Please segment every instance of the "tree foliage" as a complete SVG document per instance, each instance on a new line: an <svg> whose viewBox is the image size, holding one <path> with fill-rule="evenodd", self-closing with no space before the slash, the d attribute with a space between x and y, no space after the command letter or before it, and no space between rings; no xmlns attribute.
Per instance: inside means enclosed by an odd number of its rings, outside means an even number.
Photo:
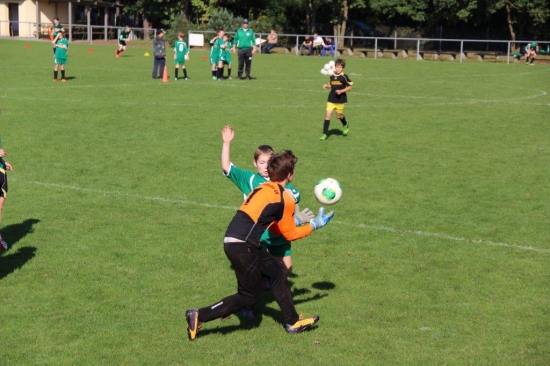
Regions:
<svg viewBox="0 0 550 366"><path fill-rule="evenodd" d="M498 34L508 35L507 38L544 39L549 37L550 4L549 0L339 0L280 0L276 1L262 0L120 0L125 5L124 12L153 23L155 27L168 27L179 16L183 16L193 29L224 28L230 31L239 27L240 19L246 17L250 19L252 28L258 32L268 31L272 25L280 33L310 33L317 30L323 33L333 33L338 36L345 34L348 20L355 19L366 23L373 27L391 30L405 27L416 29L419 34L428 33L439 27L462 27L463 29L484 28L498 29Z"/></svg>

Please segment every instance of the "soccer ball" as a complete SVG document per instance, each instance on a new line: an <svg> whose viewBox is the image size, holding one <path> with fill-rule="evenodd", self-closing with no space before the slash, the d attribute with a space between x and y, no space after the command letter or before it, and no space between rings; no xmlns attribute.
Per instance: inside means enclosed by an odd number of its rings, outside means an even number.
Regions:
<svg viewBox="0 0 550 366"><path fill-rule="evenodd" d="M320 71L322 75L328 75L328 71L327 70L323 68L324 69L320 69L322 70Z"/></svg>
<svg viewBox="0 0 550 366"><path fill-rule="evenodd" d="M331 60L331 62L330 60L328 64L332 67L330 68L335 68L335 61Z"/></svg>
<svg viewBox="0 0 550 366"><path fill-rule="evenodd" d="M342 195L342 191L341 187L339 183L336 179L330 178L325 178L318 181L314 188L314 193L318 201L323 204L327 205L331 205L337 203L340 199Z"/></svg>
<svg viewBox="0 0 550 366"><path fill-rule="evenodd" d="M328 64L325 64L323 68L328 71L332 69L332 66L331 65L327 63Z"/></svg>

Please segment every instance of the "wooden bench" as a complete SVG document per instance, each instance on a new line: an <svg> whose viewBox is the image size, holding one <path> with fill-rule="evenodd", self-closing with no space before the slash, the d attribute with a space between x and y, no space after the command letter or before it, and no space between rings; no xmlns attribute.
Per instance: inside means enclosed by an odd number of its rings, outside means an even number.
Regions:
<svg viewBox="0 0 550 366"><path fill-rule="evenodd" d="M383 50L382 53L385 52L391 53L392 60L393 59L397 59L401 53L402 57L403 58L408 58L409 54L409 51L406 49L386 49L388 50Z"/></svg>
<svg viewBox="0 0 550 366"><path fill-rule="evenodd" d="M368 54L371 53L377 52L377 57L383 57L383 50L381 49L376 50L374 49L361 49L357 48L357 49L353 48L349 47L351 48L341 49L337 49L336 53L338 56L345 52L346 52L348 56L353 56L357 54L361 57L368 57Z"/></svg>
<svg viewBox="0 0 550 366"><path fill-rule="evenodd" d="M432 60L440 60L442 55L446 55L450 61L455 61L458 53L460 52L450 51L429 50L424 50L426 51L419 51L418 56L417 54L417 59L422 60L426 59L425 58L424 54L432 54L433 56Z"/></svg>
<svg viewBox="0 0 550 366"><path fill-rule="evenodd" d="M482 62L485 58L485 56L493 56L496 62L499 60L501 55L502 55L502 52L477 52L476 54L478 61Z"/></svg>

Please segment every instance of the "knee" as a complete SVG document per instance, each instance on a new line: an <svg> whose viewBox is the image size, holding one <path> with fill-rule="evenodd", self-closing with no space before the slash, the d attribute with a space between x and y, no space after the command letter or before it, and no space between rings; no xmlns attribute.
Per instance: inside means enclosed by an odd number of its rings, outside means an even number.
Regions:
<svg viewBox="0 0 550 366"><path fill-rule="evenodd" d="M337 113L337 118L341 120L342 119L344 118L344 115L339 113Z"/></svg>

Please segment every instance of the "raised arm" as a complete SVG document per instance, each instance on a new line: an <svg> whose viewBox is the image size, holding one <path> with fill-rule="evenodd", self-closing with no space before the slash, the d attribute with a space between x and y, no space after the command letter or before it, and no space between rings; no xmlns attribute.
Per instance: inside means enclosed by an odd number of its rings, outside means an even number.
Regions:
<svg viewBox="0 0 550 366"><path fill-rule="evenodd" d="M223 171L227 174L229 172L231 164L230 153L230 145L234 137L234 131L230 125L226 125L222 130L222 138L223 142L221 156L221 162Z"/></svg>

